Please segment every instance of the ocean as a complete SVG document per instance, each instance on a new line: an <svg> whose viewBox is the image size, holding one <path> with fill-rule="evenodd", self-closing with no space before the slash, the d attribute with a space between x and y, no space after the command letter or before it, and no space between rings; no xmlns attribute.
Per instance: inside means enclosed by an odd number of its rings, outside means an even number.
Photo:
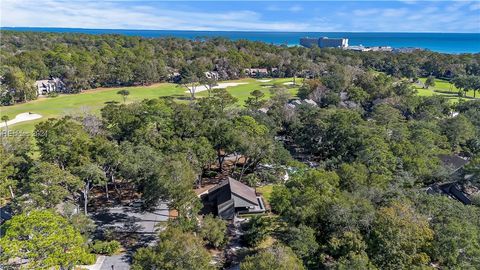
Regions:
<svg viewBox="0 0 480 270"><path fill-rule="evenodd" d="M480 33L395 33L373 32L277 32L223 31L190 31L168 30L133 30L111 29L57 28L41 28L19 27L2 27L1 30L29 31L40 32L80 33L91 34L115 34L146 37L150 38L159 37L174 37L192 39L206 37L223 37L234 40L243 39L258 41L279 45L284 44L289 46L298 45L300 37L315 37L348 38L350 46L354 45L373 46L390 46L394 48L414 47L431 50L436 52L457 54L462 53L480 53Z"/></svg>

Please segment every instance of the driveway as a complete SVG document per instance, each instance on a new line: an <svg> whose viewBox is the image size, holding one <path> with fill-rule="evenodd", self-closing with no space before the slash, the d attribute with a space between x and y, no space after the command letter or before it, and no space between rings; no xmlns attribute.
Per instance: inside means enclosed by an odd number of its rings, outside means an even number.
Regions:
<svg viewBox="0 0 480 270"><path fill-rule="evenodd" d="M156 234L159 223L168 221L169 217L169 210L167 204L163 203L159 203L154 209L147 211L143 211L139 205L121 206L106 208L96 212L91 216L99 228L104 229L111 229L116 232L129 233Z"/></svg>
<svg viewBox="0 0 480 270"><path fill-rule="evenodd" d="M166 203L161 203L151 210L146 211L142 210L140 203L127 206L120 206L105 208L97 211L90 216L97 223L97 228L101 231L108 229L120 235L128 235L133 236L136 240L136 245L131 245L122 243L127 250L123 253L110 256L106 256L101 265L100 270L125 270L130 269L131 256L137 248L148 246L155 244L159 232L162 228L161 224L167 222L169 218L169 210Z"/></svg>

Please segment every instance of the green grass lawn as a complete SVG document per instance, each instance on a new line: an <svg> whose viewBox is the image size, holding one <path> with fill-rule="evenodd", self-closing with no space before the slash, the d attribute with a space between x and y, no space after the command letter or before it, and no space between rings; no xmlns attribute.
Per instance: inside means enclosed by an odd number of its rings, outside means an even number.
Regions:
<svg viewBox="0 0 480 270"><path fill-rule="evenodd" d="M270 201L274 185L272 184L268 184L270 185L260 186L262 187L257 187L256 190L259 193L261 193L266 202L266 203L270 203Z"/></svg>
<svg viewBox="0 0 480 270"><path fill-rule="evenodd" d="M435 79L435 86L432 86L425 90L421 85L426 82L426 78L419 78L421 84L413 84L415 88L418 92L418 95L422 96L426 96L441 95L449 99L450 102L455 103L461 100L465 100L472 99L474 95L473 90L468 91L464 98L458 96L459 89L454 86L453 84L448 81L439 79Z"/></svg>
<svg viewBox="0 0 480 270"><path fill-rule="evenodd" d="M129 87L115 88L102 88L85 91L79 94L69 94L63 95L53 98L41 98L27 103L8 106L0 107L0 116L7 115L12 119L18 114L26 112L36 113L44 116L40 119L11 125L11 128L17 130L32 131L36 124L49 118L53 118L71 114L78 114L84 112L95 113L99 113L100 109L105 106L105 102L114 101L123 102L122 97L116 93L121 89L125 89L129 90L130 94L127 99L127 103L137 101L165 96L171 96L181 98L189 97L189 95L184 87L169 83L163 83L150 86ZM272 79L268 82L261 82L255 79L239 79L231 82L243 82L247 84L226 88L232 95L238 98L238 105L243 106L245 101L253 90L261 90L265 93L267 97L270 96L269 88L275 84L286 86L293 95L297 94L298 86L301 82L301 79L297 79L297 86L283 85L283 83L292 81L292 78ZM207 96L207 91L197 93L197 97L202 97Z"/></svg>

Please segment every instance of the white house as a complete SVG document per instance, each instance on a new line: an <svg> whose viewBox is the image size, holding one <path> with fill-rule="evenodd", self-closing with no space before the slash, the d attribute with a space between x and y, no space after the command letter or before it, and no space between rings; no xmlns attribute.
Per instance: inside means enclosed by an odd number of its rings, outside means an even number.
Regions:
<svg viewBox="0 0 480 270"><path fill-rule="evenodd" d="M39 80L35 82L35 85L37 89L37 96L46 95L52 92L61 92L65 90L65 84L58 78L53 78L51 79L43 80Z"/></svg>

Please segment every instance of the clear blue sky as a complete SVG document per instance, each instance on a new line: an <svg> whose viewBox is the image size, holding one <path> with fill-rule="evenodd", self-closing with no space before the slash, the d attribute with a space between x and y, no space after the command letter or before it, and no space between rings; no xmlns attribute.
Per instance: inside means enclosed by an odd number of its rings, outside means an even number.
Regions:
<svg viewBox="0 0 480 270"><path fill-rule="evenodd" d="M216 1L212 2L198 1L189 2L171 1L137 1L45 0L2 0L1 11L1 26L36 27L104 28L109 29L153 29L176 30L244 30L279 31L317 31L321 32L332 31L367 32L480 32L480 1L474 1L314 1L303 2L293 1Z"/></svg>

